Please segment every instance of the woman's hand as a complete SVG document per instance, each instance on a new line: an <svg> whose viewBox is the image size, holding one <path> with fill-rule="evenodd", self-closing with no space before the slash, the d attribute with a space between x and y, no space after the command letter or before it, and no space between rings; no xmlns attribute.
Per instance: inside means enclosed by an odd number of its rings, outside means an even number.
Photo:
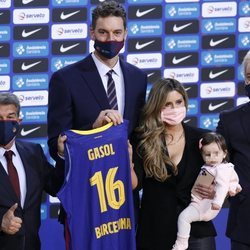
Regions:
<svg viewBox="0 0 250 250"><path fill-rule="evenodd" d="M202 199L213 199L215 195L215 184L211 184L210 186L199 184L197 184L194 189L195 189L195 190L199 195Z"/></svg>

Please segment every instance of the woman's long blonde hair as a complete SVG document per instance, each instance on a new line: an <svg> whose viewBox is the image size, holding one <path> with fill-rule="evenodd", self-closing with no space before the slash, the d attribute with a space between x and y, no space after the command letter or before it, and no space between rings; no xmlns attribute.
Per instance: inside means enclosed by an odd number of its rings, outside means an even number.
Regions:
<svg viewBox="0 0 250 250"><path fill-rule="evenodd" d="M185 103L186 109L188 104L188 99L187 94L183 86L177 80L168 78L162 78L155 83L152 88L149 94L148 99L143 109L139 127L137 129L139 136L140 141L137 150L138 148L139 155L143 158L143 162L145 171L147 177L153 177L158 180L162 182L164 181L173 174L177 174L177 166L173 163L169 157L166 152L165 137L166 132L166 128L164 124L161 119L161 109L165 106L168 94L172 91L176 91L182 95Z"/></svg>

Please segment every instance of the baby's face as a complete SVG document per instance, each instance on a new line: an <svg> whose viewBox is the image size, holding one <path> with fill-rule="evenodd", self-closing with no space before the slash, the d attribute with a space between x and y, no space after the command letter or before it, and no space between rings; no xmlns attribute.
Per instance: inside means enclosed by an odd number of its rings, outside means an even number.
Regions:
<svg viewBox="0 0 250 250"><path fill-rule="evenodd" d="M213 143L206 145L202 147L202 155L203 159L207 165L212 166L222 163L226 155L224 151L216 144L218 143L213 142Z"/></svg>

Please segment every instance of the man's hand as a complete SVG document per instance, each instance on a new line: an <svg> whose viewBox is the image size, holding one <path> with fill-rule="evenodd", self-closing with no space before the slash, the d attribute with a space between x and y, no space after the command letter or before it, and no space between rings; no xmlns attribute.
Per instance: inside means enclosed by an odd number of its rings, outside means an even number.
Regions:
<svg viewBox="0 0 250 250"><path fill-rule="evenodd" d="M93 125L93 128L98 128L105 125L106 124L111 122L115 125L121 124L123 121L122 115L116 110L112 110L107 109L109 110L104 110L100 112L96 120Z"/></svg>
<svg viewBox="0 0 250 250"><path fill-rule="evenodd" d="M198 184L195 186L195 190L199 195L202 199L213 199L215 196L215 185L213 184L209 186L200 184Z"/></svg>
<svg viewBox="0 0 250 250"><path fill-rule="evenodd" d="M2 231L8 234L10 234L12 235L19 231L19 230L21 227L22 222L21 218L17 217L14 215L14 211L15 211L18 205L16 202L4 215L2 219L1 228Z"/></svg>
<svg viewBox="0 0 250 250"><path fill-rule="evenodd" d="M64 157L64 148L65 150L64 144L67 138L67 137L66 135L60 136L62 135L59 135L57 143L58 154L60 157Z"/></svg>

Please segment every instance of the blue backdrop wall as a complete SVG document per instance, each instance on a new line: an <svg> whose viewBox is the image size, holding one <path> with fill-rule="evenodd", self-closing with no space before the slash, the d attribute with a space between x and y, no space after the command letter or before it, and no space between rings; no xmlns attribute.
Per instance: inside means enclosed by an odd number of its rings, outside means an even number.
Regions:
<svg viewBox="0 0 250 250"><path fill-rule="evenodd" d="M125 47L122 52L124 59L147 72L148 76L148 91L157 78L162 76L175 78L184 84L190 99L187 122L195 126L212 129L216 128L219 111L231 108L249 100L245 97L243 78L240 66L243 57L250 48L250 1L172 0L120 0L128 12L128 37ZM91 9L103 0L0 0L0 91L10 91L15 93L21 101L23 123L19 138L36 142L41 144L49 160L53 162L48 154L46 129L49 79L53 72L84 57L93 50L93 44L90 40L88 31L91 20ZM42 249L64 249L63 245L62 226L57 223L58 200L44 194L41 210L42 224L41 231ZM224 208L215 220L216 226L218 231L217 244L218 249L229 249L229 243L224 234L228 209Z"/></svg>

